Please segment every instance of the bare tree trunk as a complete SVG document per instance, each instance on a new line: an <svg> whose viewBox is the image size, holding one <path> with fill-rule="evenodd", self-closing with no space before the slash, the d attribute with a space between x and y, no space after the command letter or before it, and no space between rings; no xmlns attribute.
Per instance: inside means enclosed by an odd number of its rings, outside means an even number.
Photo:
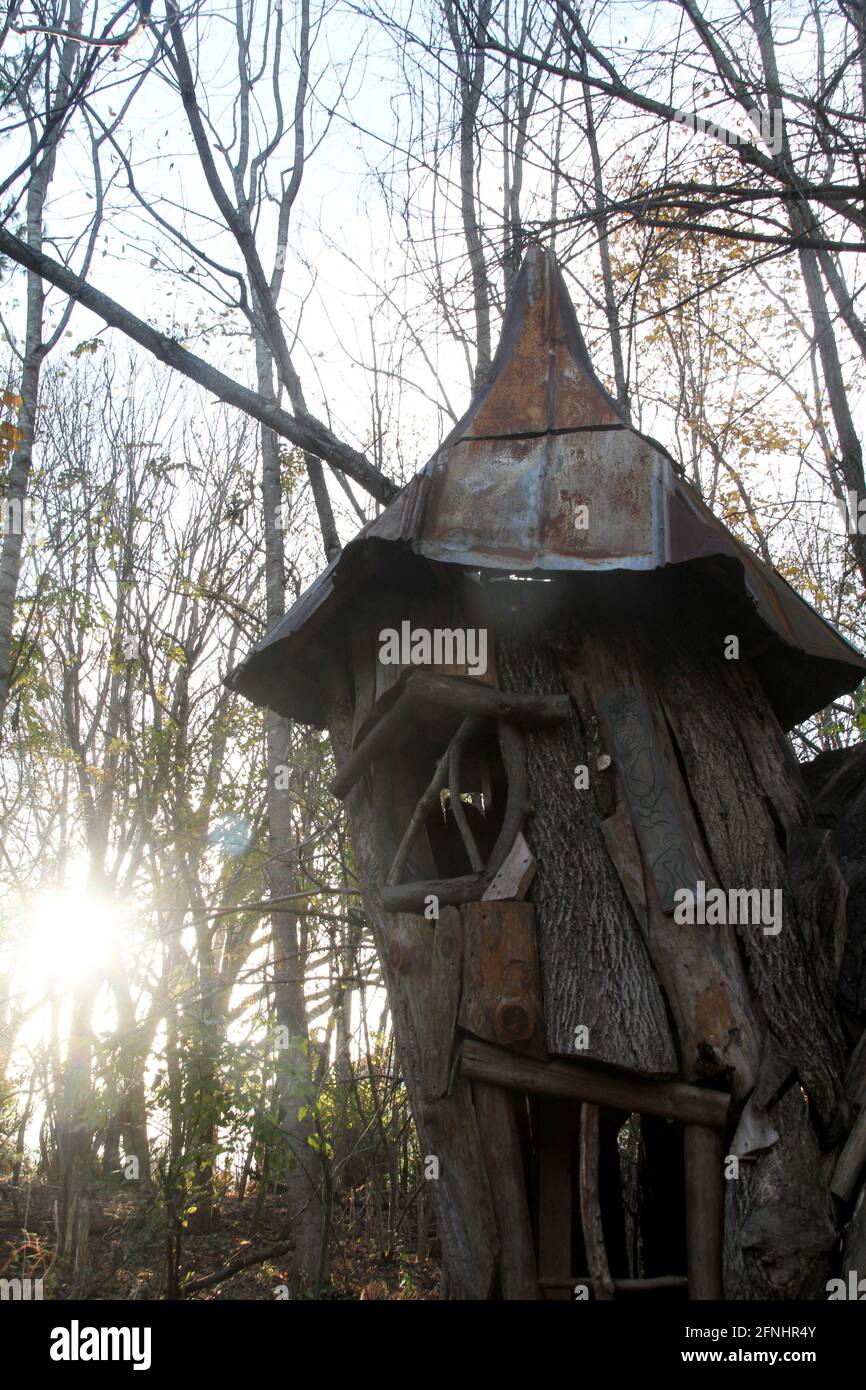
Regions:
<svg viewBox="0 0 866 1390"><path fill-rule="evenodd" d="M630 421L631 415L628 386L626 378L620 326L611 260L603 176L590 87L584 84L583 91L587 140L591 161L596 210L596 224L598 232L598 249L602 272L604 293L604 303L609 332L617 400L626 418Z"/></svg>
<svg viewBox="0 0 866 1390"><path fill-rule="evenodd" d="M486 379L492 359L489 285L481 235L476 183L477 173L477 138L476 119L484 82L485 66L485 45L492 9L492 0L480 0L474 43L470 48L469 37L461 33L461 15L453 0L446 0L445 13L458 67L460 111L459 126L461 211L470 265L475 321L476 359L474 381L476 387Z"/></svg>
<svg viewBox="0 0 866 1390"><path fill-rule="evenodd" d="M0 549L0 731L2 727L12 679L12 642L16 596L18 591L29 481L31 470L41 371L44 354L42 338L42 320L45 295L42 280L32 272L27 275L27 320L24 356L20 387L22 402L17 423L24 436L14 453L3 501L2 542ZM27 235L29 244L41 250L42 216L47 180L39 175L28 191Z"/></svg>
<svg viewBox="0 0 866 1390"><path fill-rule="evenodd" d="M829 311L820 265L820 254L812 249L800 249L798 254L814 329L814 335L840 451L838 459L829 468L831 488L840 500L846 490L854 491L858 499L866 498L866 482L862 449L845 384L836 336ZM762 60L764 83L769 104L781 111L783 97L770 18L763 0L750 0L750 9ZM821 231L807 201L789 200L787 205L791 227L795 237L814 236ZM866 536L859 533L856 524L848 539L862 577L866 584ZM776 161L793 177L797 176L787 134L783 126L781 151Z"/></svg>
<svg viewBox="0 0 866 1390"><path fill-rule="evenodd" d="M28 272L26 325L20 391L22 402L17 423L23 437L15 450L7 484L0 551L0 731L2 727L12 676L12 636L14 625L14 609L19 580L28 491L38 408L41 369L48 346L43 337L45 291L42 279L35 272ZM26 205L25 238L28 247L39 254L43 248L45 206L55 167L60 131L58 126L48 137L28 182ZM47 95L46 120L65 98L79 45L68 40L61 52L55 89ZM69 13L69 28L73 31L80 27L82 13L81 0L72 0ZM29 120L32 149L37 150L40 134L32 115ZM15 521L9 523L10 505Z"/></svg>
<svg viewBox="0 0 866 1390"><path fill-rule="evenodd" d="M287 1179L294 1245L295 1278L312 1288L321 1271L321 1232L324 1213L314 1151L307 1142L314 1129L310 1116L298 1118L302 1107L309 1107L312 1081L304 990L305 963L300 949L298 916L285 908L271 913L274 938L275 1011L277 1025L287 1030L290 1048L281 1056L286 1068L280 1099L280 1127L287 1140L292 1165ZM266 728L267 805L269 858L268 877L270 897L288 898L296 889L291 846L293 842L292 810L284 774L291 758L289 721L269 710ZM266 597L268 626L275 624L285 611L285 564L279 443L272 431L263 428L261 442L265 548ZM268 396L273 394L272 365L266 344L257 342L258 389Z"/></svg>

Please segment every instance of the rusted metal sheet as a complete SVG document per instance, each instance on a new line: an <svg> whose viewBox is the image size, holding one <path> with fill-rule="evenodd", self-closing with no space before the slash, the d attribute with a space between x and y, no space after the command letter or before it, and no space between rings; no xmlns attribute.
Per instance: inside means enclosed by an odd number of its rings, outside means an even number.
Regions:
<svg viewBox="0 0 866 1390"><path fill-rule="evenodd" d="M613 430L551 434L531 438L460 441L433 463L422 531L415 546L427 558L468 566L512 567L520 571L579 569L649 569L665 563L662 509L666 498L663 481L672 466L639 436L618 427Z"/></svg>
<svg viewBox="0 0 866 1390"><path fill-rule="evenodd" d="M478 391L467 412L445 442L445 447L462 438L488 438L625 425L624 417L595 374L578 326L570 298L555 259L536 246L528 251L507 307L499 345L491 368L489 382Z"/></svg>
<svg viewBox="0 0 866 1390"><path fill-rule="evenodd" d="M384 588L401 591L393 569L408 556L469 569L515 573L638 571L682 565L685 584L693 562L713 562L718 585L717 615L735 622L757 618L766 630L766 652L759 673L779 717L788 726L857 684L866 670L864 658L774 571L729 533L680 475L662 446L630 428L593 372L561 274L550 253L531 247L516 281L490 377L431 460L375 520L367 525L226 681L230 687L306 723L323 723L316 680L322 649L347 640L342 621L365 587L372 595Z"/></svg>

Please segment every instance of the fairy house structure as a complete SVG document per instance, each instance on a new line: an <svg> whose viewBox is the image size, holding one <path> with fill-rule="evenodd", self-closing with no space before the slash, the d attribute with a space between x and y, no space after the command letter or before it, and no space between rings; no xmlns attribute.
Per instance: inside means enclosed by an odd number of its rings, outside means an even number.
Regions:
<svg viewBox="0 0 866 1390"><path fill-rule="evenodd" d="M423 471L349 545L227 680L233 689L300 722L330 729L339 770L333 789L346 803L427 1172L435 1192L448 1295L454 1298L823 1297L840 1219L825 1174L852 1118L843 1085L847 1048L832 1001L845 942L844 894L827 831L817 826L785 730L863 679L865 660L705 507L663 447L631 427L593 372L560 271L549 252L530 248L514 286L489 379Z"/></svg>

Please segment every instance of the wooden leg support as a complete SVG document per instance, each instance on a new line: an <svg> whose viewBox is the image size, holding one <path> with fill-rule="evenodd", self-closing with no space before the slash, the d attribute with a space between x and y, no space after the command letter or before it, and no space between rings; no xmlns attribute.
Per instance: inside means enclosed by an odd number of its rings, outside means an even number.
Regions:
<svg viewBox="0 0 866 1390"><path fill-rule="evenodd" d="M538 1171L538 1267L546 1297L554 1299L570 1299L572 1284L572 1153L574 1126L562 1108L542 1105L540 1109L539 1162Z"/></svg>
<svg viewBox="0 0 866 1390"><path fill-rule="evenodd" d="M473 1093L480 1137L500 1242L499 1272L502 1297L506 1300L537 1300L541 1297L537 1275L522 1156L512 1096L501 1088L475 1082Z"/></svg>
<svg viewBox="0 0 866 1390"><path fill-rule="evenodd" d="M723 1217L724 1207L724 1136L720 1131L697 1125L685 1125L684 1140L689 1300L719 1300L723 1299L722 1270Z"/></svg>
<svg viewBox="0 0 866 1390"><path fill-rule="evenodd" d="M608 1300L613 1298L615 1290L609 1267L603 1231L600 1189L600 1119L598 1106L585 1103L581 1106L580 1142L580 1208L584 1242L596 1300Z"/></svg>

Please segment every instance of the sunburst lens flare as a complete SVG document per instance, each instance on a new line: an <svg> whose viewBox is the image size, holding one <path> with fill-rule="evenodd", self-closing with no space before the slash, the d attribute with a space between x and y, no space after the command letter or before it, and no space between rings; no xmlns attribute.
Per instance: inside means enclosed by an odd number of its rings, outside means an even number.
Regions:
<svg viewBox="0 0 866 1390"><path fill-rule="evenodd" d="M34 901L30 912L23 955L25 975L32 980L40 978L53 983L79 982L105 971L114 950L117 925L116 913L110 904L89 893L70 890L58 890L40 894Z"/></svg>

